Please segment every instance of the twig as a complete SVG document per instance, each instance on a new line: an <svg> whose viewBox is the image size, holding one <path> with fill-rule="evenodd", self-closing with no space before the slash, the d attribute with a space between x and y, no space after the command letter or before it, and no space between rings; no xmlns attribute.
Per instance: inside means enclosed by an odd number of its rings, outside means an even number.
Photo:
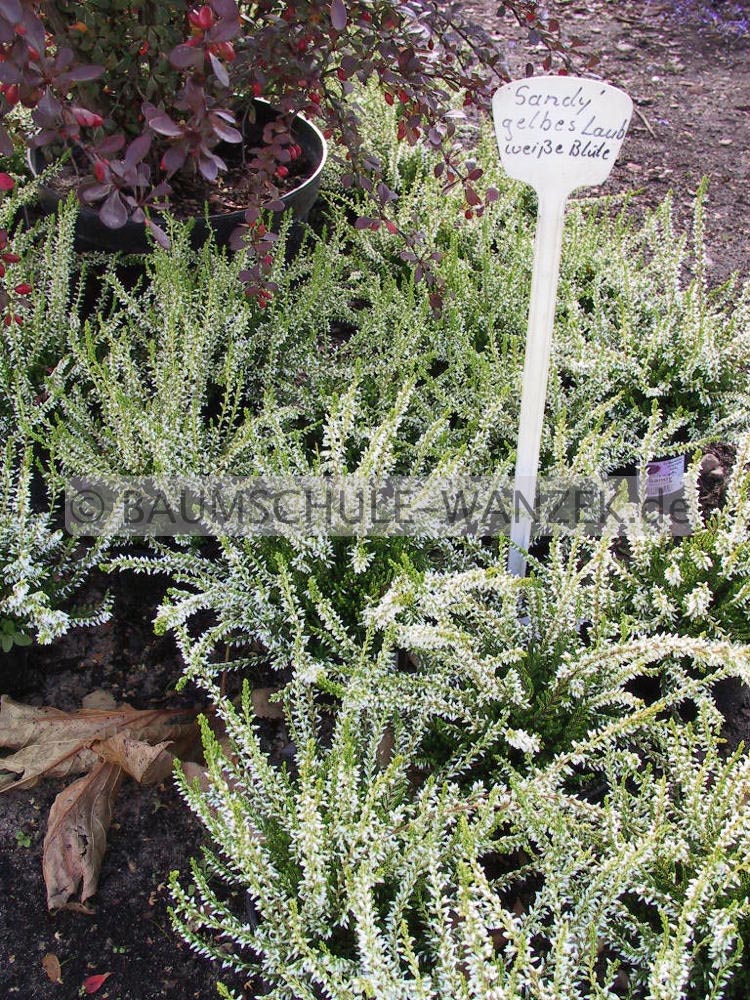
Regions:
<svg viewBox="0 0 750 1000"><path fill-rule="evenodd" d="M648 120L642 111L636 106L634 108L635 112L653 139L657 138L655 133L653 129Z"/></svg>

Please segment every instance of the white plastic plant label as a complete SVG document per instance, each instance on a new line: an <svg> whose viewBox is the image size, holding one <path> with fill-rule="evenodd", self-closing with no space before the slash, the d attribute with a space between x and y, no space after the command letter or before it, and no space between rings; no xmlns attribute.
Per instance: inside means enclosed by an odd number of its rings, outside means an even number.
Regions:
<svg viewBox="0 0 750 1000"><path fill-rule="evenodd" d="M511 82L498 90L493 97L493 116L502 165L511 177L528 183L540 193L567 196L578 187L601 184L607 179L626 135L632 113L632 101L626 93L603 82L564 76L544 76Z"/></svg>
<svg viewBox="0 0 750 1000"><path fill-rule="evenodd" d="M647 477L645 490L646 498L651 499L678 493L682 490L684 481L685 461L684 455L672 458L652 462L647 464Z"/></svg>
<svg viewBox="0 0 750 1000"><path fill-rule="evenodd" d="M566 198L579 187L602 184L608 177L626 135L632 112L632 101L626 93L600 81L559 76L544 76L511 82L498 90L493 97L493 115L501 162L509 176L533 186L539 197L539 202L515 475L515 491L528 511L535 506L536 484L558 283ZM528 548L532 524L528 514L521 514L511 527L511 548L508 562L509 572L522 577L526 571L523 550Z"/></svg>

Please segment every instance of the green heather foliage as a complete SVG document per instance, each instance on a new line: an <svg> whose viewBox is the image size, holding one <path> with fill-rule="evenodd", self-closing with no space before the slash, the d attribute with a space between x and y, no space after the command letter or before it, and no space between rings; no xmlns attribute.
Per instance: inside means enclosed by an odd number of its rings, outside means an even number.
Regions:
<svg viewBox="0 0 750 1000"><path fill-rule="evenodd" d="M271 279L279 286L266 311L245 301L235 279L243 265L208 246L196 255L175 229L171 252L157 250L148 264L149 284L132 292L111 280L112 307L70 336L70 362L58 382L61 422L55 447L63 468L135 473L194 471L247 473L262 463L269 424L309 466L323 447L322 431L326 417L356 382L364 427L385 421L409 384L414 389L398 430L403 469L412 468L414 444L431 432L435 441L424 457L425 470L450 454L467 472L484 473L513 465L532 254L534 207L527 190L499 175L491 136L482 136L477 154L499 196L482 217L456 226L454 198L443 193L422 150L401 148L392 138L392 109L371 110L373 141L387 163L387 181L400 194L395 219L405 230L421 219L425 253L441 256L431 263L445 295L442 316L434 316L419 262L403 261L400 241L387 232L354 231L347 219L362 208L355 195L331 191L322 214L323 234L310 236L303 252L286 266L281 246ZM691 242L674 234L668 202L638 227L624 211L613 217L607 202L575 202L569 212L542 458L543 467L589 473L653 457L720 435L731 438L748 426L750 351L750 291L734 282L709 293L705 279L701 194Z"/></svg>
<svg viewBox="0 0 750 1000"><path fill-rule="evenodd" d="M110 617L110 602L105 600L95 609L77 609L72 601L91 571L101 560L106 547L104 542L87 547L77 544L55 521L55 497L48 498L41 473L34 470L33 448L19 436L11 436L4 442L0 462L0 626L9 635L6 623L13 624L12 637L15 643L23 644L31 637L42 643L50 643L74 626L101 623Z"/></svg>
<svg viewBox="0 0 750 1000"><path fill-rule="evenodd" d="M623 619L623 628L638 634L675 630L684 635L707 636L745 642L750 638L750 472L750 441L745 435L739 444L732 474L727 485L721 508L706 515L701 508L698 486L699 465L694 463L686 478L686 497L692 532L677 545L667 532L655 532L631 541L630 558L618 564L618 600Z"/></svg>
<svg viewBox="0 0 750 1000"><path fill-rule="evenodd" d="M76 329L80 286L73 280L76 266L73 251L74 208L64 206L57 221L50 220L28 231L12 228L18 210L33 198L33 185L19 190L0 209L0 226L12 232L12 249L21 259L7 268L6 283L11 287L23 281L32 285L32 295L19 310L23 323L4 326L0 344L0 574L0 631L16 644L24 644L32 637L43 643L50 643L75 625L101 622L109 616L109 602L105 600L95 609L77 609L72 601L93 567L99 563L107 545L82 546L66 535L58 521L59 497L49 470L45 451L47 419L53 403L48 397L49 370L64 365L64 350L69 334Z"/></svg>
<svg viewBox="0 0 750 1000"><path fill-rule="evenodd" d="M603 544L588 561L559 547L528 581L509 577L499 565L467 573L400 577L373 613L364 643L351 643L338 668L340 701L333 707L306 678L304 658L284 692L286 724L296 752L293 767L271 765L253 714L248 688L239 710L208 681L230 739L222 744L204 727L210 784L206 793L182 780L184 794L212 838L188 885L173 877L176 925L193 947L246 977L257 970L276 998L421 997L530 998L742 996L741 948L748 943L748 810L735 808L747 799L750 775L745 755L722 759L710 686L724 676L750 677L750 649L737 644L667 635L654 640L619 639ZM632 683L645 674L661 677L664 694L650 705L632 693ZM587 636L575 627L582 605L595 611ZM416 652L407 671L399 669L394 653L405 645ZM694 723L679 722L679 709L692 706ZM528 609L528 621L518 620L518 598Z"/></svg>

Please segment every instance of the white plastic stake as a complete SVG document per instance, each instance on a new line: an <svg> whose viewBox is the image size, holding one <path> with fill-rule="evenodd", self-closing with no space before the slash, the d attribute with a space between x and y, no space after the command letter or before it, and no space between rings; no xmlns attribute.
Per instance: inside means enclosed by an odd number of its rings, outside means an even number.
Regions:
<svg viewBox="0 0 750 1000"><path fill-rule="evenodd" d="M494 93L493 116L502 165L509 175L534 187L539 200L514 487L514 497L520 498L511 529L511 545L508 567L512 574L524 576L531 531L531 515L536 499L536 484L561 257L565 205L570 194L579 187L602 184L608 177L626 134L632 112L632 102L626 93L599 81L558 76L542 76L509 83Z"/></svg>

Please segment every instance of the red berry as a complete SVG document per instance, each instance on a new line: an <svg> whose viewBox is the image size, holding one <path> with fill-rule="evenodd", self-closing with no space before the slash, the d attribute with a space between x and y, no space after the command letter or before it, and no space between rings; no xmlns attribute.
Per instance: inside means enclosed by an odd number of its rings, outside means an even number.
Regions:
<svg viewBox="0 0 750 1000"><path fill-rule="evenodd" d="M473 219L474 215L473 211L471 209L467 209L464 214L466 219L470 220Z"/></svg>
<svg viewBox="0 0 750 1000"><path fill-rule="evenodd" d="M11 190L15 187L15 182L12 177L8 174L4 172L0 172L0 190L7 191Z"/></svg>
<svg viewBox="0 0 750 1000"><path fill-rule="evenodd" d="M10 106L13 106L18 103L19 97L19 87L15 84L10 84L5 89L5 96L7 101Z"/></svg>
<svg viewBox="0 0 750 1000"><path fill-rule="evenodd" d="M105 180L107 173L107 167L103 160L97 160L94 164L94 174L97 180L101 183Z"/></svg>
<svg viewBox="0 0 750 1000"><path fill-rule="evenodd" d="M2 255L2 260L6 263L16 263L20 262L20 257L18 254L9 252Z"/></svg>
<svg viewBox="0 0 750 1000"><path fill-rule="evenodd" d="M139 55L143 56L147 54L150 48L148 40L144 40L139 48L138 53Z"/></svg>
<svg viewBox="0 0 750 1000"><path fill-rule="evenodd" d="M339 80L343 82L347 80L348 78L346 73L341 66L337 70L337 75Z"/></svg>
<svg viewBox="0 0 750 1000"><path fill-rule="evenodd" d="M289 172L288 168L284 165L280 165L276 170L276 176L282 179L288 176Z"/></svg>
<svg viewBox="0 0 750 1000"><path fill-rule="evenodd" d="M394 103L394 97L390 92L386 92L384 95L385 102L391 107Z"/></svg>
<svg viewBox="0 0 750 1000"><path fill-rule="evenodd" d="M10 314L6 314L3 319L3 322L6 327L10 326L12 322L12 317Z"/></svg>
<svg viewBox="0 0 750 1000"><path fill-rule="evenodd" d="M24 282L19 284L15 287L15 291L17 295L23 296L27 296L32 292L32 288L30 284Z"/></svg>
<svg viewBox="0 0 750 1000"><path fill-rule="evenodd" d="M263 92L263 88L261 84L255 81L252 86L253 95L256 97L260 97Z"/></svg>
<svg viewBox="0 0 750 1000"><path fill-rule="evenodd" d="M312 103L316 105L320 105L321 100L320 94L314 91L309 94L309 98Z"/></svg>

